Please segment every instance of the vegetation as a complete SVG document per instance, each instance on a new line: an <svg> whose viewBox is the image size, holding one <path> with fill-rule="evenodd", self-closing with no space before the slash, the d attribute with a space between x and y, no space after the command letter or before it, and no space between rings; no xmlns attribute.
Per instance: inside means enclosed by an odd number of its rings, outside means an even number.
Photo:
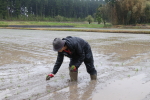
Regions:
<svg viewBox="0 0 150 100"><path fill-rule="evenodd" d="M39 21L56 22L54 21L61 22L82 22L87 21L90 25L93 21L97 21L99 25L102 21L105 27L107 27L106 22L111 24L112 25L133 25L146 23L146 24L150 23L150 0L0 0L0 20L3 21ZM1 23L0 21L0 25L2 25Z"/></svg>
<svg viewBox="0 0 150 100"><path fill-rule="evenodd" d="M89 23L89 24L93 22L94 20L94 18L90 15L89 15L85 18Z"/></svg>
<svg viewBox="0 0 150 100"><path fill-rule="evenodd" d="M71 26L81 28L81 27L88 28L97 28L104 27L104 25L102 24L98 24L94 22L90 24L87 23L89 22L73 22L75 23L69 22L53 22L39 21L0 21L0 27L6 27L10 25L41 25L56 26Z"/></svg>
<svg viewBox="0 0 150 100"><path fill-rule="evenodd" d="M150 23L150 1L148 0L105 0L107 4L105 5L103 5L99 6L98 11L97 9L97 14L98 16L96 17L101 17L104 23L104 25L106 21L110 22L114 25L120 24L125 25L134 24L134 25L138 23L140 24L143 23Z"/></svg>
<svg viewBox="0 0 150 100"><path fill-rule="evenodd" d="M102 0L0 0L0 20L25 20L36 21L34 20L40 21L38 20L42 21L48 19L46 20L52 21L52 19L56 17L58 21L61 21L62 19L62 15L65 19L66 18L83 19L84 18L88 16L88 15L92 15L93 16L96 11L96 10L100 4L104 3L104 1Z"/></svg>

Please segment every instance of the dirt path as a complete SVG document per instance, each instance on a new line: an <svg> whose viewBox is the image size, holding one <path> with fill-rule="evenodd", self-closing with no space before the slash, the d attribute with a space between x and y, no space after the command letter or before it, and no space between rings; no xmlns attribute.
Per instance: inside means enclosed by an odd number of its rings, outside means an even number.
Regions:
<svg viewBox="0 0 150 100"><path fill-rule="evenodd" d="M134 34L112 33L81 32L52 31L28 30L24 30L0 29L0 93L0 100L101 100L120 100L150 100L150 90L148 86L150 85L150 35L148 34ZM90 77L87 73L84 64L81 65L79 69L79 79L77 83L69 83L68 67L69 59L65 58L63 63L59 71L54 78L49 81L45 81L45 76L52 71L56 58L57 53L52 50L52 42L55 37L59 37L61 38L72 35L73 36L78 36L87 40L90 44L92 48L95 62L95 66L98 72L98 81L90 81Z"/></svg>

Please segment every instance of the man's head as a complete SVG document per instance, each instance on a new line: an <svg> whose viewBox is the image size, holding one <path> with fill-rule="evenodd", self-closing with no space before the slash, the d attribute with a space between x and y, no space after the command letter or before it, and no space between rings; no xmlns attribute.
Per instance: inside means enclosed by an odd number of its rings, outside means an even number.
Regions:
<svg viewBox="0 0 150 100"><path fill-rule="evenodd" d="M56 51L60 51L64 46L66 41L59 38L55 38L53 42L53 50Z"/></svg>

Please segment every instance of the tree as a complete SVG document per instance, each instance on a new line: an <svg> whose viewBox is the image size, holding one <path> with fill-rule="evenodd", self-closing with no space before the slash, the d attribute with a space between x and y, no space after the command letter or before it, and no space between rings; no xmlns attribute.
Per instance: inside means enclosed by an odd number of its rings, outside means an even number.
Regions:
<svg viewBox="0 0 150 100"><path fill-rule="evenodd" d="M102 21L102 14L100 10L99 9L101 8L97 9L96 15L96 19L98 22L99 25ZM99 6L102 7L102 5Z"/></svg>
<svg viewBox="0 0 150 100"><path fill-rule="evenodd" d="M15 0L15 14L18 19L21 12L20 9L21 9L20 4L20 0Z"/></svg>
<svg viewBox="0 0 150 100"><path fill-rule="evenodd" d="M2 0L0 0L0 19L2 19Z"/></svg>
<svg viewBox="0 0 150 100"><path fill-rule="evenodd" d="M93 15L96 11L97 8L100 4L106 2L102 0L0 0L0 19L15 18L19 19L20 17L22 20L21 16L24 17L21 15L29 16L24 19L26 19L31 18L37 20L42 20L46 17L50 17L55 18L55 16L59 15L68 18L73 18L77 19L80 18L82 19L89 15Z"/></svg>
<svg viewBox="0 0 150 100"><path fill-rule="evenodd" d="M1 15L2 19L6 19L7 15L7 0L2 0L1 3L2 3L1 5L1 9L0 12L1 10Z"/></svg>
<svg viewBox="0 0 150 100"><path fill-rule="evenodd" d="M146 22L150 22L150 2L146 2L146 6L145 11Z"/></svg>
<svg viewBox="0 0 150 100"><path fill-rule="evenodd" d="M106 0L107 4L102 6L98 8L100 15L97 15L102 17L102 19L106 18L107 20L108 21L112 23L113 24L133 24L140 23L144 21L144 17L145 18L147 19L149 15L149 9L148 4L150 1L146 0ZM147 11L146 8L146 6L147 7ZM106 16L101 16L104 15ZM147 3L147 6L146 5Z"/></svg>
<svg viewBox="0 0 150 100"><path fill-rule="evenodd" d="M89 15L85 18L89 23L89 24L93 22L94 20L94 18L90 15Z"/></svg>
<svg viewBox="0 0 150 100"><path fill-rule="evenodd" d="M103 22L105 26L107 19L108 21L108 9L106 5L102 6L100 6L97 10L96 16L99 21L103 21ZM99 23L99 22L98 21L98 23Z"/></svg>

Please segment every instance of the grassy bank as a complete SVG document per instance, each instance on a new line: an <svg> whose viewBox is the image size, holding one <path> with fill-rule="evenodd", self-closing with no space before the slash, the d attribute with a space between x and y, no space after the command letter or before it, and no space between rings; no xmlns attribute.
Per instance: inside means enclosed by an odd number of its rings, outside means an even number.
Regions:
<svg viewBox="0 0 150 100"><path fill-rule="evenodd" d="M43 22L37 21L0 21L0 28L13 29L20 29L37 30L41 30L58 31L72 31L89 32L98 32L115 33L128 33L145 34L150 34L150 31L138 30L139 31L131 30L120 30L123 29L150 29L150 25L146 24L148 25L135 25L137 26L129 25L127 26L123 25L119 25L111 26L111 24L107 24L105 27L103 24L99 24L95 23L88 24L88 22L47 22L41 21ZM72 26L75 28L49 28L51 27L45 28L37 28L29 27L31 28L15 27L7 27L10 25L38 25L43 26L41 25L54 26ZM102 28L106 27L104 28L108 27L109 28L116 28L112 30L111 29L105 30L107 29L102 29ZM101 28L100 30L98 29L89 29L92 28ZM84 28L82 29L74 29L76 28Z"/></svg>
<svg viewBox="0 0 150 100"><path fill-rule="evenodd" d="M150 31L139 30L135 31L136 30L120 30L118 29L119 30L115 29L116 30L107 29L109 30L103 29L98 30L100 29L77 29L67 28L69 29L65 28L22 28L12 27L14 28L10 27L5 27L5 29L15 29L30 30L40 30L55 31L72 31L87 32L96 32L111 33L126 33L141 34L150 34ZM1 26L0 28L2 28Z"/></svg>
<svg viewBox="0 0 150 100"><path fill-rule="evenodd" d="M102 24L98 24L94 22L95 23L88 24L88 22L45 22L41 21L43 22L39 21L0 21L0 25L1 27L5 27L9 25L42 25L57 26L72 26L78 28L101 28L105 26Z"/></svg>

